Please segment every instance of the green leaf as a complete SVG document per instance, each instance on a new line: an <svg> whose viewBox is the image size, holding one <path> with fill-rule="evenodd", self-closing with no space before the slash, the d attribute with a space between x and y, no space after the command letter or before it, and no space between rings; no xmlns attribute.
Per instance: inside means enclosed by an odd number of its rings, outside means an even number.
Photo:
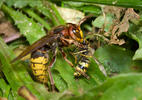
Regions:
<svg viewBox="0 0 142 100"><path fill-rule="evenodd" d="M142 32L142 27L138 25L130 24L129 32L125 33L128 34L126 35L133 39L137 41L139 45L139 47L136 51L133 57L133 60L142 60L142 34L141 36Z"/></svg>
<svg viewBox="0 0 142 100"><path fill-rule="evenodd" d="M13 95L14 95L16 100L17 96L17 92L18 88L19 87L23 85L21 81L19 79L14 71L13 67L11 66L10 61L13 56L12 52L6 45L2 40L0 37L0 60L2 64L2 70L5 76L10 84L10 85L13 89L14 90Z"/></svg>
<svg viewBox="0 0 142 100"><path fill-rule="evenodd" d="M106 47L102 47L96 50L95 55L96 58L103 64L105 68L108 73L108 74L115 73L126 73L136 71L134 67L135 66L137 66L140 71L141 69L142 63L139 65L137 65L138 63L132 60L132 59L134 52L127 50L123 48L121 48L117 46L104 46Z"/></svg>
<svg viewBox="0 0 142 100"><path fill-rule="evenodd" d="M60 75L67 84L69 90L73 92L74 92L78 93L76 92L78 89L75 79L74 81L73 70L70 65L66 62L65 62L63 58L62 59L60 55L57 55L60 57L57 57L56 64L55 62L54 69L56 69L60 74ZM56 81L55 79L55 83L58 83Z"/></svg>
<svg viewBox="0 0 142 100"><path fill-rule="evenodd" d="M81 2L76 2L68 1L64 1L62 2L63 6L72 8L73 9L77 9L81 10L86 13L91 13L95 15L96 16L100 15L102 12L101 13L101 8L98 6L93 5L90 3L86 3L88 4Z"/></svg>
<svg viewBox="0 0 142 100"><path fill-rule="evenodd" d="M96 16L100 15L102 12L100 7L92 5L86 5L88 6L83 6L79 7L80 10L84 10L82 11L86 13L91 13L95 15Z"/></svg>
<svg viewBox="0 0 142 100"><path fill-rule="evenodd" d="M4 79L0 79L0 84L1 82L0 87L1 91L2 89L2 93L1 97L6 97L7 99L10 91L10 86L6 83Z"/></svg>
<svg viewBox="0 0 142 100"><path fill-rule="evenodd" d="M142 79L142 74L138 74L134 73L136 74L132 73L134 74L124 74L117 76L113 77L109 79L103 84L97 87L90 90L91 91L86 92L86 94L78 97L73 97L69 99L65 99L68 100L90 100L94 99L99 100L141 100L142 98L141 93L142 95L142 83L141 85Z"/></svg>
<svg viewBox="0 0 142 100"><path fill-rule="evenodd" d="M28 5L32 6L36 7L34 6L38 6L42 5L42 4L41 0L6 0L7 5L10 6L14 6L16 8L22 8Z"/></svg>
<svg viewBox="0 0 142 100"><path fill-rule="evenodd" d="M0 9L2 4L3 4L4 0L0 0Z"/></svg>
<svg viewBox="0 0 142 100"><path fill-rule="evenodd" d="M15 22L15 23L19 29L21 34L23 34L27 39L30 44L34 43L36 41L45 35L45 32L42 26L35 22L34 21L23 14L21 12L13 10L12 8L5 6L7 5L2 5L2 10L7 13L12 17Z"/></svg>
<svg viewBox="0 0 142 100"><path fill-rule="evenodd" d="M96 18L92 23L93 26L98 28L102 28L104 24L105 26L104 30L107 32L108 32L113 23L114 17L112 14L106 14L105 18L103 15L102 15Z"/></svg>
<svg viewBox="0 0 142 100"><path fill-rule="evenodd" d="M139 48L135 53L134 57L133 55L133 60L142 60L142 48Z"/></svg>
<svg viewBox="0 0 142 100"><path fill-rule="evenodd" d="M54 25L59 25L59 23L55 17L54 14L53 15L49 7L43 6L39 6L35 9L37 10L42 13L42 14L48 18L52 21Z"/></svg>
<svg viewBox="0 0 142 100"><path fill-rule="evenodd" d="M50 11L52 8L52 14L54 18L55 16L56 21L60 22L59 23L59 25L64 25L65 23L64 19L62 18L57 9L56 5L55 5L52 3L48 2L48 6L46 7L49 7Z"/></svg>
<svg viewBox="0 0 142 100"><path fill-rule="evenodd" d="M21 39L18 39L8 44L9 48L11 48L11 50L13 50L19 47L19 46L27 43L26 41Z"/></svg>
<svg viewBox="0 0 142 100"><path fill-rule="evenodd" d="M62 78L57 70L53 70L52 73L53 78L55 83L55 85L58 90L58 91L62 92L66 90L68 88L67 85L67 84L63 78L62 80Z"/></svg>
<svg viewBox="0 0 142 100"><path fill-rule="evenodd" d="M45 16L51 20L53 22L54 26L61 25L65 24L65 22L59 13L57 9L56 5L50 2L45 2L47 1L43 2L44 3L40 6L37 6L36 9L40 12ZM33 8L35 9L35 7Z"/></svg>
<svg viewBox="0 0 142 100"><path fill-rule="evenodd" d="M52 20L55 25L59 25L59 24L56 19L55 16L57 15L54 16L51 10L51 8L45 6L43 1L41 0L23 0L25 1L21 0L7 0L6 3L7 5L11 7L12 6L14 6L16 8L23 8L27 6L31 6L30 7L39 11L43 13L46 17L50 18L51 22ZM30 10L26 11L26 13L27 13L31 16L37 20L45 26L45 28L50 29L49 25L47 25L47 23L43 21L40 17ZM60 19L58 16L57 20L59 18L59 21L61 19L62 20L60 16ZM59 16L57 12L58 11L54 12ZM56 10L55 7L54 9Z"/></svg>
<svg viewBox="0 0 142 100"><path fill-rule="evenodd" d="M78 2L68 1L62 1L62 5L66 7L66 6L69 7L67 6L72 7L78 8L85 5L86 4L82 2Z"/></svg>
<svg viewBox="0 0 142 100"><path fill-rule="evenodd" d="M142 87L141 83L142 81L142 77L141 79L142 74L130 74L126 75L122 75L114 77L106 82L103 86L106 86L104 87L108 90L105 91L103 95L100 99L101 100L126 100L135 99L139 100L142 99L141 92L142 94ZM107 89L108 87L110 89ZM108 85L110 86L107 86Z"/></svg>
<svg viewBox="0 0 142 100"><path fill-rule="evenodd" d="M13 91L11 89L8 97L8 100L14 100L15 98L13 94Z"/></svg>
<svg viewBox="0 0 142 100"><path fill-rule="evenodd" d="M97 4L111 5L116 6L130 7L133 8L140 8L141 10L142 1L140 0L134 0L136 1L132 0L126 0L128 1L124 0L62 0L63 1L67 1L80 2L88 3ZM55 2L60 1L60 0L51 0Z"/></svg>
<svg viewBox="0 0 142 100"><path fill-rule="evenodd" d="M29 9L24 9L25 12L30 16L36 20L40 23L48 30L49 30L52 28L48 25L50 24L46 24L48 23L40 17L38 16L40 15L38 15L33 11Z"/></svg>

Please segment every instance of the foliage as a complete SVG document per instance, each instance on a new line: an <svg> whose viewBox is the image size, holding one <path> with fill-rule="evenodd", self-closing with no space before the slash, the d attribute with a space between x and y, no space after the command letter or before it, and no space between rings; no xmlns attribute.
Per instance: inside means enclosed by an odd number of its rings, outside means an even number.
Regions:
<svg viewBox="0 0 142 100"><path fill-rule="evenodd" d="M25 41L22 37L17 40L11 42L6 44L3 40L6 38L0 38L0 100L2 96L10 100L23 100L20 93L23 93L26 97L29 92L28 97L32 97L35 99L28 99L31 100L73 100L89 100L93 99L100 100L142 100L142 84L141 86L142 77L141 70L142 72L142 43L141 32L142 34L141 25L141 16L142 12L140 7L142 2L138 0L134 2L131 0L127 1L121 0L117 1L111 0L88 0L90 1L82 0L71 1L65 0L54 0L51 2L44 0L1 0L0 5L1 10L4 14L4 19L12 24L19 32L22 35L27 39ZM89 80L83 77L79 79L75 79L73 75L75 70L65 61L59 52L57 54L57 58L55 63L51 70L57 91L55 92L49 91L47 90L51 90L50 81L47 88L43 84L37 83L31 73L31 69L29 67L29 60L25 60L23 61L19 60L14 63L11 63L12 59L14 59L18 53L14 48L20 49L21 45L23 46L22 49L27 45L26 41L31 45L36 41L47 34L53 27L60 25L64 25L69 20L62 16L72 15L70 18L74 19L74 23L77 23L84 15L88 15L93 14L94 16L83 23L81 27L84 32L85 38L89 41L92 48L96 49L94 54L92 58L89 58L90 64L87 73L90 78ZM75 60L71 53L75 49L74 45L63 49L67 54L67 58L76 65ZM0 33L6 37L11 36L5 33ZM119 7L106 6L106 5L123 6ZM59 5L62 9L65 13L61 13ZM0 13L0 20L3 18ZM70 8L72 10L66 10L66 8ZM21 90L24 86L26 90ZM70 12L66 12L64 11L72 11ZM53 55L50 55L51 59ZM107 75L103 74L107 72ZM105 5L99 5L101 4L106 4ZM130 7L132 8L125 8Z"/></svg>

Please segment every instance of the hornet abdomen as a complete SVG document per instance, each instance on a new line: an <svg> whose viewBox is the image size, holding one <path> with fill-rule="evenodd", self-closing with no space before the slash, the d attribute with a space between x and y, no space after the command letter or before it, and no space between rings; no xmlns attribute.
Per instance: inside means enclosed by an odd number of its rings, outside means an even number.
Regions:
<svg viewBox="0 0 142 100"><path fill-rule="evenodd" d="M33 74L38 82L43 83L43 84L48 82L48 74L47 70L48 56L47 55L44 51L38 50L32 53L30 61L31 61L31 67Z"/></svg>

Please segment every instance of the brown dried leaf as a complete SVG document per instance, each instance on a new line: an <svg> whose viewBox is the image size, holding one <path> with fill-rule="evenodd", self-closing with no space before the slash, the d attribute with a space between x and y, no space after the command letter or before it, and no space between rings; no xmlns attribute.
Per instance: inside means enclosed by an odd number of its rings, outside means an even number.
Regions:
<svg viewBox="0 0 142 100"><path fill-rule="evenodd" d="M109 44L116 44L121 45L125 43L124 39L118 39L118 38L123 32L127 32L129 28L129 21L136 19L138 19L141 17L132 9L134 8L128 8L128 9L120 7L119 7L108 6L104 7L104 12L105 14L108 13L114 14L116 17L116 18L113 23L112 27L110 27L110 32L104 33L104 36L108 36L106 37L110 36ZM122 17L122 21L121 19Z"/></svg>
<svg viewBox="0 0 142 100"><path fill-rule="evenodd" d="M117 19L121 19L119 18L125 13L123 12L127 9L125 8L119 7L109 6L105 6L103 10L105 14L106 13L110 13L115 15Z"/></svg>
<svg viewBox="0 0 142 100"><path fill-rule="evenodd" d="M112 29L112 34L117 34L117 36L121 35L122 32L127 32L129 28L129 20L135 19L139 19L141 17L136 13L134 12L133 8L128 8L126 11L124 16L121 22L114 26L113 31ZM119 20L120 20L120 19L119 18Z"/></svg>
<svg viewBox="0 0 142 100"><path fill-rule="evenodd" d="M1 23L0 26L0 36L1 34L4 39L6 43L16 39L20 37L20 34L19 33L9 21L5 21Z"/></svg>
<svg viewBox="0 0 142 100"><path fill-rule="evenodd" d="M0 26L0 34L4 34L6 37L11 36L16 33L17 33L17 30L15 30L11 23L8 21L1 23Z"/></svg>
<svg viewBox="0 0 142 100"><path fill-rule="evenodd" d="M109 40L109 44L116 44L121 45L125 43L125 40L123 39L118 39L116 35L114 35L113 37L112 35L110 42Z"/></svg>

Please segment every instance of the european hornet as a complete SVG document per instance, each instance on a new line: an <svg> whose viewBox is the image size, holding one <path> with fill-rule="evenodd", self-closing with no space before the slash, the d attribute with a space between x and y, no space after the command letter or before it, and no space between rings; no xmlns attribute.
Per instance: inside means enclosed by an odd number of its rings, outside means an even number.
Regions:
<svg viewBox="0 0 142 100"><path fill-rule="evenodd" d="M52 87L53 90L54 88L54 82L51 73L50 69L53 65L56 59L57 48L58 46L58 48L66 62L72 66L73 68L73 65L67 58L65 53L62 48L65 47L66 47L72 44L76 45L76 46L81 48L82 47L86 49L86 46L82 43L84 42L83 33L81 29L80 30L80 25L88 18L93 16L92 15L88 16L87 16L81 20L80 21L76 26L76 24L68 23L65 25L61 25L56 27L49 31L47 35L43 37L39 40L34 43L30 46L18 56L11 62L15 62L17 60L22 58L30 53L32 54L31 57L30 62L31 60L31 66L33 73L39 82L43 83L47 83L48 79L47 73L49 76ZM76 69L80 68L83 70L76 70L76 72L75 76L80 75L78 76L82 75L85 77L87 77L86 73L85 75L86 70L82 69L78 64L78 68L77 66ZM47 65L48 61L48 56L49 56L48 52L50 51L53 53L53 57L49 63L49 65ZM83 63L83 60L88 61L88 59L84 58L79 62ZM85 69L88 67L86 62L84 67L86 67ZM46 67L47 66L49 67Z"/></svg>

